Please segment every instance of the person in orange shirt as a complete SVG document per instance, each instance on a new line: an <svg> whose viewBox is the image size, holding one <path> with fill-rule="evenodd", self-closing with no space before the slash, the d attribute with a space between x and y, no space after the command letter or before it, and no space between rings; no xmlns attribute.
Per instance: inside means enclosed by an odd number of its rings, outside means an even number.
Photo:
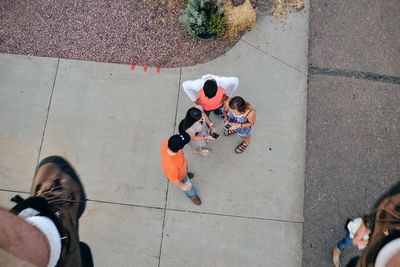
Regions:
<svg viewBox="0 0 400 267"><path fill-rule="evenodd" d="M180 134L174 135L167 140L163 141L161 149L162 167L167 178L169 182L181 188L185 193L191 200L195 205L201 205L201 200L197 195L194 187L190 180L195 175L192 173L187 171L187 161L184 155L183 148L190 140L190 136L185 132Z"/></svg>

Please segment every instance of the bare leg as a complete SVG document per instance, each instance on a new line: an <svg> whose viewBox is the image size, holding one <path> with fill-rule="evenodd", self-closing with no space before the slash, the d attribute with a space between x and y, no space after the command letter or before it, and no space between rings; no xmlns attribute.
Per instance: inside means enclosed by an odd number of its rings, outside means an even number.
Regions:
<svg viewBox="0 0 400 267"><path fill-rule="evenodd" d="M0 248L20 259L28 262L40 267L47 266L50 254L50 248L45 235L38 229L17 216L2 208L0 208Z"/></svg>
<svg viewBox="0 0 400 267"><path fill-rule="evenodd" d="M244 145L248 145L250 141L251 137L250 135L249 135L245 137L241 137L242 141L243 141Z"/></svg>

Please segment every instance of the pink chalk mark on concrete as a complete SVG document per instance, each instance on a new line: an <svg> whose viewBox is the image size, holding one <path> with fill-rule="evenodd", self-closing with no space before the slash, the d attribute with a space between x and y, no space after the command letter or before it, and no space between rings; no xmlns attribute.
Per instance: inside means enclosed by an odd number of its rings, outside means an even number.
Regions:
<svg viewBox="0 0 400 267"><path fill-rule="evenodd" d="M131 64L130 67L131 70L134 71L136 67L136 65L135 64Z"/></svg>
<svg viewBox="0 0 400 267"><path fill-rule="evenodd" d="M161 67L158 66L156 69L156 73L159 74L161 70Z"/></svg>
<svg viewBox="0 0 400 267"><path fill-rule="evenodd" d="M145 66L147 65L143 66L144 73L145 71L146 73L149 69L149 66Z"/></svg>

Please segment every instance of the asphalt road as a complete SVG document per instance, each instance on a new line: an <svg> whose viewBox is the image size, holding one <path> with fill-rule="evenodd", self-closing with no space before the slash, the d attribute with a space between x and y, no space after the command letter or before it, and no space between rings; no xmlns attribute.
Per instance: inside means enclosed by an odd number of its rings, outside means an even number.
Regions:
<svg viewBox="0 0 400 267"><path fill-rule="evenodd" d="M400 45L400 4L398 0L356 1L342 0L324 1L311 0L309 44L309 71L307 117L306 185L305 190L303 246L303 266L333 266L331 262L331 251L337 240L341 239L345 233L343 227L347 218L360 216L368 211L380 194L400 179ZM352 256L361 253L353 248L344 252L341 261L343 267Z"/></svg>

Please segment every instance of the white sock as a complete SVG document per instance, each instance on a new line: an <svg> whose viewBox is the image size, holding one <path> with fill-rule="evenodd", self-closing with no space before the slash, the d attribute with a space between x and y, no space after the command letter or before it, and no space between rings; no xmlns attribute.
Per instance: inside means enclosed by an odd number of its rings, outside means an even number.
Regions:
<svg viewBox="0 0 400 267"><path fill-rule="evenodd" d="M56 266L60 256L61 250L61 238L59 233L53 221L46 217L40 216L34 216L25 218L26 221L40 230L47 238L50 249L50 254L49 258L48 267L52 267Z"/></svg>

